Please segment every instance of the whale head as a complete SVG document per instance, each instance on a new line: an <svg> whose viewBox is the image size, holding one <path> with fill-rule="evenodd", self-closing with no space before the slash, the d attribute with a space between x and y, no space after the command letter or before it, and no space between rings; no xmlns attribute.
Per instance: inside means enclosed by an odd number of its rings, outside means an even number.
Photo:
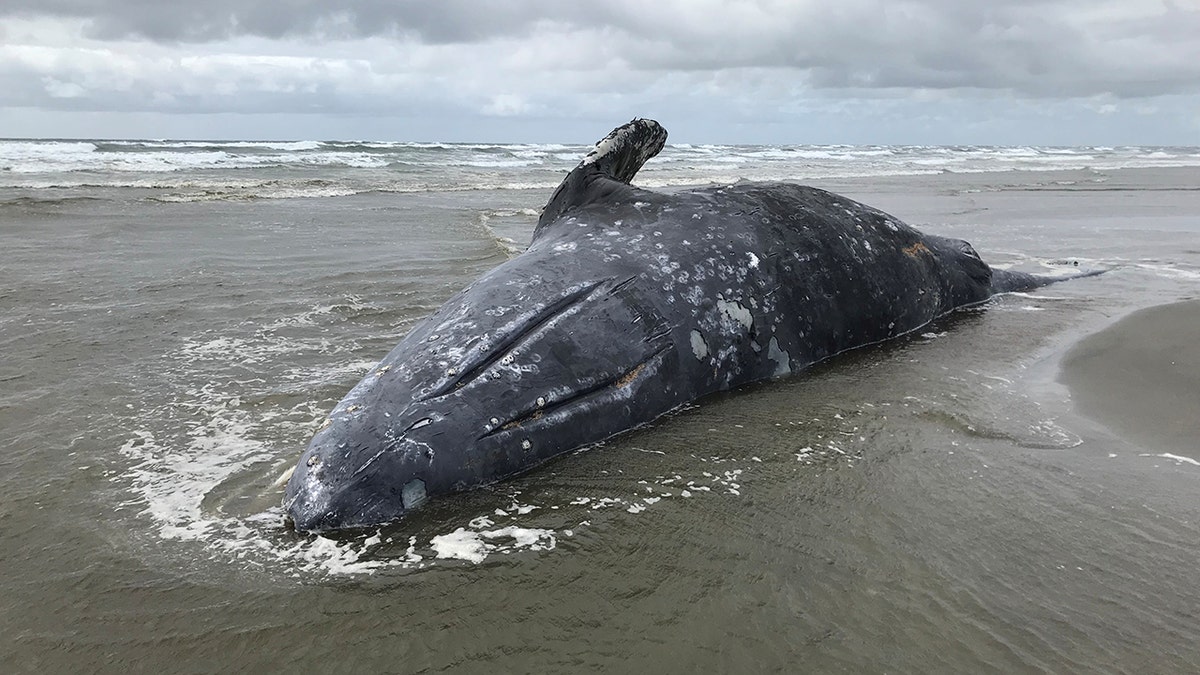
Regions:
<svg viewBox="0 0 1200 675"><path fill-rule="evenodd" d="M429 498L491 483L528 469L556 455L597 441L656 417L675 404L672 392L652 383L662 371L674 368L672 330L664 328L630 276L571 280L566 269L552 289L542 280L550 263L534 255L500 266L477 284L463 291L413 330L336 405L299 460L287 484L283 503L296 531L311 532L368 528L396 522Z"/></svg>

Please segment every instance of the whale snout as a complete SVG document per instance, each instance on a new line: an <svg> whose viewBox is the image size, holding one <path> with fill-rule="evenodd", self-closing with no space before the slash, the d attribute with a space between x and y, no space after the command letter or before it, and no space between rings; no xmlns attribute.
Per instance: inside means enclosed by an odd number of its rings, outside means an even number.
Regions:
<svg viewBox="0 0 1200 675"><path fill-rule="evenodd" d="M377 449L367 455L346 443L323 443L318 436L302 456L287 484L283 504L295 531L313 533L340 530L360 529L385 525L401 519L407 511L406 503L413 508L425 499L424 482L417 478L405 477L389 469L403 453L403 448Z"/></svg>
<svg viewBox="0 0 1200 675"><path fill-rule="evenodd" d="M291 525L297 532L314 533L360 529L382 526L400 520L406 512L400 498L390 500L374 495L366 499L350 490L332 491L320 486L315 489L311 484L293 487L290 483L285 499L286 512Z"/></svg>

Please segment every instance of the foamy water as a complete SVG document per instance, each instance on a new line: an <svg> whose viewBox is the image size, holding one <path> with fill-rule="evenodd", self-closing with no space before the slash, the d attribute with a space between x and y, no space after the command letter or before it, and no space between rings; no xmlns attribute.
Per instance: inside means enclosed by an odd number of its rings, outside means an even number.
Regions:
<svg viewBox="0 0 1200 675"><path fill-rule="evenodd" d="M501 489L502 498L482 511L453 517L419 539L380 532L347 540L288 535L279 503L283 488L274 478L293 463L299 447L282 447L272 439L305 437L312 434L327 413L311 400L287 407L255 405L283 384L317 388L355 379L370 370L376 362L336 357L347 350L321 339L297 338L278 333L281 329L316 326L331 315L330 306L319 306L236 336L207 332L185 340L178 351L163 355L160 369L167 390L156 389L136 414L142 424L117 451L129 467L114 477L127 496L120 508L148 521L155 535L172 546L199 542L215 561L303 576L371 574L383 569L423 569L435 564L479 564L494 556L554 552L560 540L571 538L602 520L608 525L632 526L623 522L670 500L712 497L739 497L762 459L695 455L696 471L638 477L626 493L555 496L531 501L517 489ZM841 438L794 453L798 462L853 461L860 453L856 427L846 422ZM248 489L262 509L241 513L221 507ZM312 367L296 367L291 363L313 353L331 353L334 358ZM235 375L240 369L277 373L271 380ZM635 449L662 457L664 451ZM229 484L247 484L248 488L230 488Z"/></svg>

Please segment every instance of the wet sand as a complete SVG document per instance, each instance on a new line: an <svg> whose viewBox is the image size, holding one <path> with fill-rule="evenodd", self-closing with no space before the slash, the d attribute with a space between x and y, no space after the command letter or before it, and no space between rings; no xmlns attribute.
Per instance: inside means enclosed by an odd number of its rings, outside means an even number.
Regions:
<svg viewBox="0 0 1200 675"><path fill-rule="evenodd" d="M1080 341L1064 356L1060 378L1069 387L1073 401L1078 411L1101 422L1120 436L1139 444L1156 453L1168 452L1200 461L1200 299L1148 308L1131 314L1111 326Z"/></svg>

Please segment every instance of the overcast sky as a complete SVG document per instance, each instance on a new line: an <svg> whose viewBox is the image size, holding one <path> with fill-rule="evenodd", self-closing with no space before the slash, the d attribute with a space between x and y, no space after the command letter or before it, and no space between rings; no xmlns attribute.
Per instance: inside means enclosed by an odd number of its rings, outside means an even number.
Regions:
<svg viewBox="0 0 1200 675"><path fill-rule="evenodd" d="M552 0L5 0L0 5L0 137L83 137L426 140L589 143L631 116L655 117L670 130L672 143L1129 144L1200 145L1200 0L599 0L589 3Z"/></svg>

